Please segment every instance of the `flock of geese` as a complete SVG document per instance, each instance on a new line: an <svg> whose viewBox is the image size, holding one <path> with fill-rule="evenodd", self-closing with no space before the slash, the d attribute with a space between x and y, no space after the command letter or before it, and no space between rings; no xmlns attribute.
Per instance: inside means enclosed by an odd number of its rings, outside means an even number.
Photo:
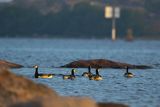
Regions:
<svg viewBox="0 0 160 107"><path fill-rule="evenodd" d="M98 81L103 79L101 75L99 73L99 68L96 69L96 73L94 75L91 71L91 66L88 67L88 72L85 72L81 75L88 78L90 79L88 80L94 80ZM38 66L36 65L35 67L34 65L35 71L34 77L37 78L52 78L56 75L54 74L48 74L38 73ZM76 78L75 74L76 70L74 68L73 70L72 68L71 73L70 75L62 75L64 80L68 79L73 80ZM129 67L128 69L128 66L126 66L126 73L124 75L125 77L130 78L134 76L131 72L128 71Z"/></svg>

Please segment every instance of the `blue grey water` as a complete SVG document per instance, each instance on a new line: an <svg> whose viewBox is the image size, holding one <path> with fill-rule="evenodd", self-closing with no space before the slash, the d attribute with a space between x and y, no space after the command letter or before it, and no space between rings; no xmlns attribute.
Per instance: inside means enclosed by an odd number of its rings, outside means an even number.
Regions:
<svg viewBox="0 0 160 107"><path fill-rule="evenodd" d="M12 71L18 75L22 75L38 83L42 83L47 85L52 88L61 95L68 96L86 96L91 98L99 102L114 102L123 103L131 106L132 107L160 107L160 45L160 41L156 40L136 40L132 42L127 42L123 40L118 40L114 42L106 39L102 40L90 39L37 39L14 39L8 38L4 39L0 38L0 59L2 59L18 63L23 65L26 67L19 69L13 69ZM123 77L125 70L121 69L101 69L100 73L103 77L103 81L92 81L80 76L84 72L88 69L81 68L77 69L76 75L80 75L74 81L68 80L63 80L61 76L57 76L51 79L34 79L34 68L31 68L36 64L40 66L39 72L43 72L59 74L68 74L71 69L67 68L56 68L65 64L75 60L84 59L100 59L98 58L108 59L116 61L129 63L132 64L139 64L153 66L153 69L146 69L142 70L138 69L129 70L136 75L134 76L136 77L128 79ZM95 72L94 68L92 71Z"/></svg>

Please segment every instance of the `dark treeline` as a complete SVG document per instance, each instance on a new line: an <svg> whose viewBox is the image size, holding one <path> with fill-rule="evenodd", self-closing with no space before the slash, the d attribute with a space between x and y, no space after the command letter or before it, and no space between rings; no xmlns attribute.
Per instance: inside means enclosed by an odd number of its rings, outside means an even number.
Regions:
<svg viewBox="0 0 160 107"><path fill-rule="evenodd" d="M106 35L110 36L111 34L111 20L109 19L105 19L104 16L104 9L101 7L96 6L92 6L86 3L80 3L75 6L73 10L69 7L67 7L63 8L60 12L54 13L43 14L35 9L33 8L25 8L21 6L12 5L8 5L2 8L0 8L0 37L9 36L16 37L14 36L23 37L31 37L36 36L61 37L79 37L88 38L93 37L102 38L106 36ZM151 25L147 18L146 12L141 10L135 9L129 9L129 10L125 8L121 10L121 18L116 20L117 25L118 35L121 36L125 36L126 34L127 29L132 29L135 36L148 35L156 35L160 34L160 32L152 32Z"/></svg>

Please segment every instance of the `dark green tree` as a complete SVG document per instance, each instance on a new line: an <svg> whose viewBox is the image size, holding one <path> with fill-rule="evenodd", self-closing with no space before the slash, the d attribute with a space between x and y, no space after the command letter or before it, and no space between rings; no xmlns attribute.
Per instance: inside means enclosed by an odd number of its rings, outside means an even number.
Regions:
<svg viewBox="0 0 160 107"><path fill-rule="evenodd" d="M160 11L160 0L145 0L145 9L149 12L158 14L159 13L160 13L159 9Z"/></svg>

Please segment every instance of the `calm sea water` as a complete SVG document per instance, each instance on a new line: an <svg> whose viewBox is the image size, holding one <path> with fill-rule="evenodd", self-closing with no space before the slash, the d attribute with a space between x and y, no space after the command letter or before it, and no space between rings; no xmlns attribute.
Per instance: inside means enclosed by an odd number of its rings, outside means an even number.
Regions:
<svg viewBox="0 0 160 107"><path fill-rule="evenodd" d="M68 96L86 96L92 98L98 102L115 102L127 104L133 107L160 107L160 59L160 41L149 41L139 40L131 42L127 42L122 40L119 40L115 42L108 40L99 40L91 39L93 40L85 39L87 40L64 39L0 39L0 59L4 59L24 65L26 67L19 69L13 69L12 71L18 75L22 75L39 83L45 84L52 88L61 95ZM92 81L80 76L84 72L88 69L81 68L77 69L78 72L76 73L77 77L75 81L67 80L63 80L61 76L55 76L55 78L49 79L34 79L34 70L32 67L37 64L40 66L39 72L43 72L59 74L68 74L71 69L65 68L56 68L65 64L75 60L84 59L97 59L99 58L108 59L121 62L124 62L132 64L140 64L153 66L153 69L147 69L143 70L135 69L129 70L136 75L134 78L128 79L123 77L125 70L121 69L101 69L100 73L103 77L103 81ZM92 71L95 72L94 68Z"/></svg>

